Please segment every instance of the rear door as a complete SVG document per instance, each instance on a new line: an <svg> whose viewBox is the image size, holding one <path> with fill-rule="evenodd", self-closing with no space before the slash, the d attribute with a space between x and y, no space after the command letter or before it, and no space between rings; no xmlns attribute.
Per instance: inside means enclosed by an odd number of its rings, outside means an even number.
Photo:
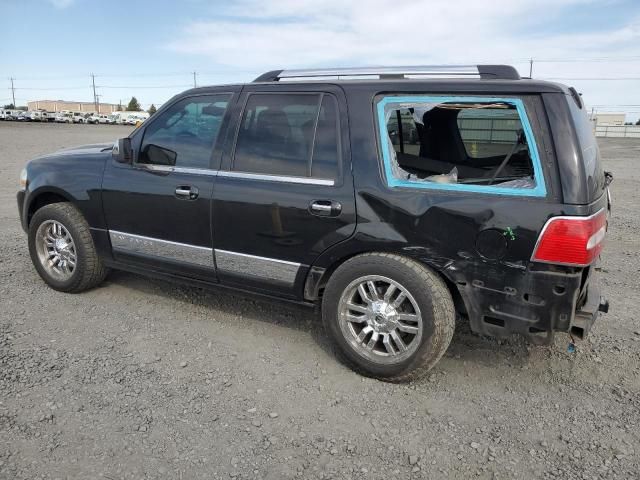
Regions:
<svg viewBox="0 0 640 480"><path fill-rule="evenodd" d="M221 170L216 178L213 196L213 238L217 271L221 283L302 299L304 281L309 268L320 253L351 235L355 229L355 206L348 137L347 114L342 90L334 86L292 86L286 91L284 85L250 85L243 90L237 109L235 126L230 127Z"/></svg>

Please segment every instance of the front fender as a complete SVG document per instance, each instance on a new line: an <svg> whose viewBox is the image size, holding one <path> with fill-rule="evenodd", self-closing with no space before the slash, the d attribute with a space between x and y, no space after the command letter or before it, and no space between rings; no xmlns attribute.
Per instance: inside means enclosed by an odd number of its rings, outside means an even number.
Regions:
<svg viewBox="0 0 640 480"><path fill-rule="evenodd" d="M72 203L78 208L92 228L106 228L102 208L101 186L106 160L111 154L93 154L77 155L57 155L33 160L27 164L27 174L28 184L26 189L18 198L19 204L22 196L22 202L19 206L22 226L26 231L31 216L35 208L51 203L47 198L61 198Z"/></svg>

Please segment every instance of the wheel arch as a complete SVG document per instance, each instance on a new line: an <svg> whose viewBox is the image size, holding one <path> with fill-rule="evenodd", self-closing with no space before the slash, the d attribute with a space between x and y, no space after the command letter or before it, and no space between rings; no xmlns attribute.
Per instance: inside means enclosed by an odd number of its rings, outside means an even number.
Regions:
<svg viewBox="0 0 640 480"><path fill-rule="evenodd" d="M42 187L32 192L29 196L24 210L25 214L24 216L26 230L29 227L31 220L36 212L43 207L50 204L64 202L75 203L73 197L67 192L61 189L54 187Z"/></svg>
<svg viewBox="0 0 640 480"><path fill-rule="evenodd" d="M463 315L467 315L468 309L464 297L457 284L446 274L444 269L438 267L436 263L424 258L424 256L418 257L409 254L405 251L396 249L374 248L376 249L364 249L356 251L346 252L342 255L333 258L327 267L312 266L309 270L307 274L304 286L304 296L306 301L317 302L322 299L323 292L326 285L333 274L341 265L350 259L357 256L374 253L387 253L410 259L428 267L440 277L444 282L452 297L457 312Z"/></svg>

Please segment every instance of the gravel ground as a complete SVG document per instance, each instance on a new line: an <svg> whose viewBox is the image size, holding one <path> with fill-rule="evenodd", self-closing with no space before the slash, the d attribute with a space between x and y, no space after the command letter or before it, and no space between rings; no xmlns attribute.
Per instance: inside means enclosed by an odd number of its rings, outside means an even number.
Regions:
<svg viewBox="0 0 640 480"><path fill-rule="evenodd" d="M25 236L19 225L15 199L19 169L31 157L75 144L109 141L127 133L127 128L101 126L21 124L0 122L0 383L0 479L102 478L107 479L175 478L312 479L391 478L638 478L640 474L640 329L635 316L640 300L640 234L639 141L601 139L606 168L616 175L611 190L615 206L603 262L605 292L611 302L611 312L600 319L588 340L579 344L576 353L567 353L568 337L559 334L553 347L535 347L517 338L500 341L471 334L467 325L459 324L447 354L426 380L407 385L394 385L359 377L334 358L314 311L223 291L204 291L114 271L101 288L78 295L58 294L44 285L30 263Z"/></svg>

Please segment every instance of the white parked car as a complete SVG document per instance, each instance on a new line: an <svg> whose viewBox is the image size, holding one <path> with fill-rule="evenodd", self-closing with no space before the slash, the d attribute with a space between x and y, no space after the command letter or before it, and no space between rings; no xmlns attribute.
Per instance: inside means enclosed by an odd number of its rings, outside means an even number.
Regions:
<svg viewBox="0 0 640 480"><path fill-rule="evenodd" d="M112 124L113 122L111 118L111 116L104 114L100 114L98 117L98 123L103 124Z"/></svg>
<svg viewBox="0 0 640 480"><path fill-rule="evenodd" d="M130 116L127 122L128 125L137 125L140 123L144 122L149 116L149 114L145 112L137 112L139 113Z"/></svg>
<svg viewBox="0 0 640 480"><path fill-rule="evenodd" d="M56 113L55 122L60 123L73 123L73 114L70 112L61 112L57 114Z"/></svg>
<svg viewBox="0 0 640 480"><path fill-rule="evenodd" d="M72 123L78 123L82 124L86 123L86 117L85 119L86 114L82 112L73 112L72 117Z"/></svg>
<svg viewBox="0 0 640 480"><path fill-rule="evenodd" d="M29 117L30 122L31 121L36 121L38 122L43 121L43 116L42 112L38 111L29 111L31 112L27 112ZM46 117L44 120L46 121Z"/></svg>
<svg viewBox="0 0 640 480"><path fill-rule="evenodd" d="M86 123L93 124L98 124L99 122L99 115L96 113L92 113L85 117L86 121Z"/></svg>
<svg viewBox="0 0 640 480"><path fill-rule="evenodd" d="M126 125L136 125L138 122L146 120L149 116L148 112L138 111L123 111L121 112L116 112L112 114L115 124Z"/></svg>

